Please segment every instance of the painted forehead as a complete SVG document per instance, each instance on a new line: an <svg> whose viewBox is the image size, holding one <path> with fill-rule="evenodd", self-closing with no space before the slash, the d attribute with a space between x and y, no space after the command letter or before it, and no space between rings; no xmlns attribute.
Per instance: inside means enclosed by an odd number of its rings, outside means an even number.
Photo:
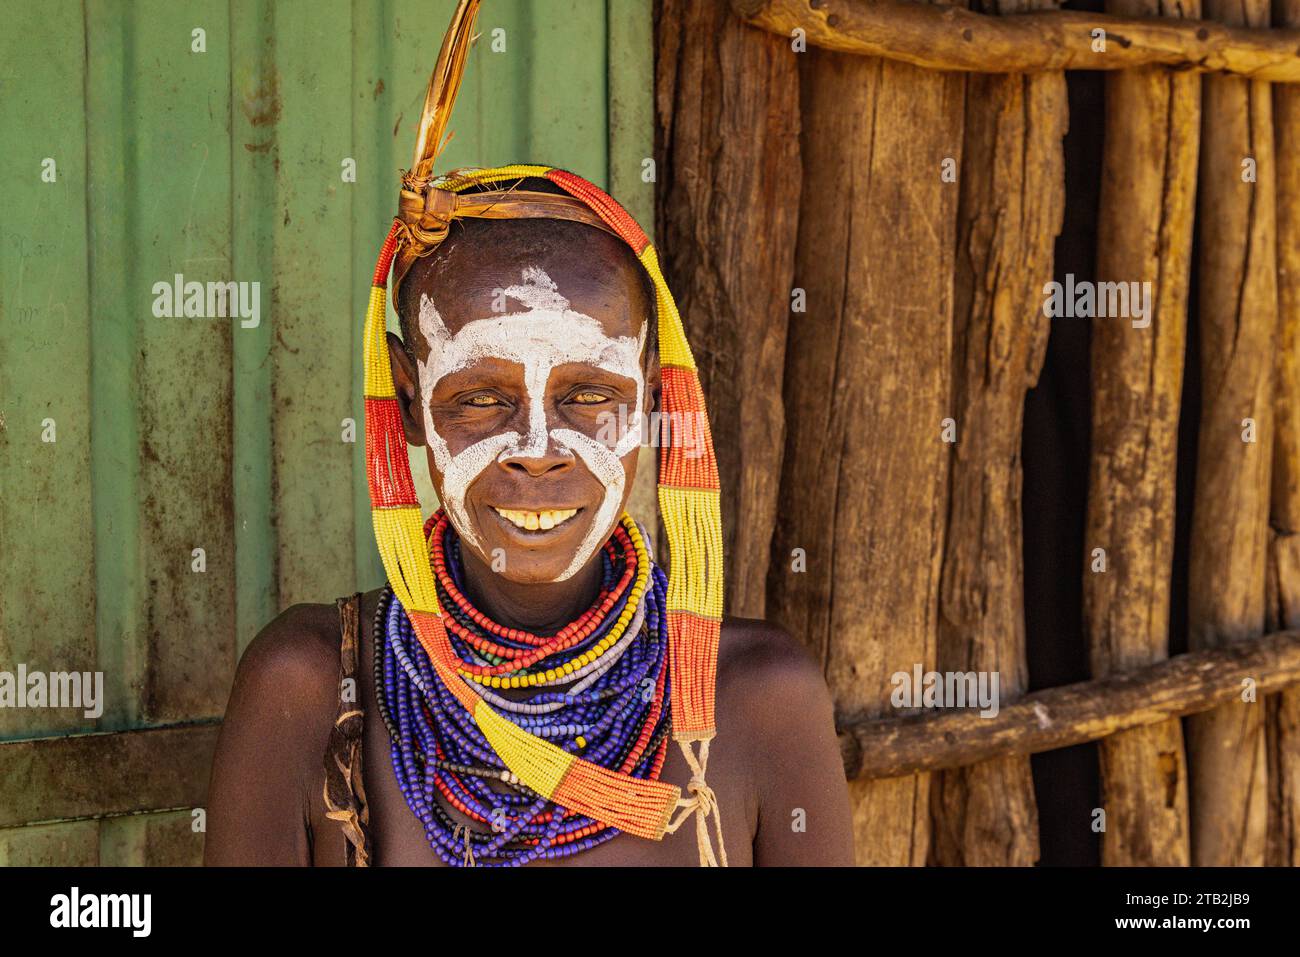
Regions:
<svg viewBox="0 0 1300 957"><path fill-rule="evenodd" d="M601 322L609 335L638 336L655 309L655 291L644 268L620 239L582 224L559 220L461 220L432 256L416 261L403 284L401 310L404 330L413 341L409 343L415 356L424 350L418 316L424 294L433 300L445 325L453 333L470 321L519 309L518 303L503 301L503 288L521 284L522 271L529 268L544 271L575 310Z"/></svg>
<svg viewBox="0 0 1300 957"><path fill-rule="evenodd" d="M429 283L420 291L414 312L417 316L426 310L425 298L433 302L445 326L454 333L468 323L492 315L498 316L525 310L553 310L562 308L595 319L610 336L640 336L651 308L637 279L626 275L620 270L575 268L569 263L551 261L549 257L537 257L494 265L476 264L476 268L438 277L440 281ZM419 331L426 336L425 320L418 319Z"/></svg>
<svg viewBox="0 0 1300 957"><path fill-rule="evenodd" d="M570 362L587 363L632 377L643 355L648 325L644 317L635 324L603 321L576 309L544 269L529 265L520 270L519 281L494 290L486 314L465 316L463 323L449 325L432 296L421 293L418 323L429 350L420 370L428 388L448 373L467 368L483 358L493 357L528 365L543 361L548 367ZM636 335L620 334L614 329L634 329Z"/></svg>

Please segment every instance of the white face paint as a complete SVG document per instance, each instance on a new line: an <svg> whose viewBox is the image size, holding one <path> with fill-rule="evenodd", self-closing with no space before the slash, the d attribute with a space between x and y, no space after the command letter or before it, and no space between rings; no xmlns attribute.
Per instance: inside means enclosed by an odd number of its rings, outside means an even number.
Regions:
<svg viewBox="0 0 1300 957"><path fill-rule="evenodd" d="M523 311L473 320L451 336L431 298L422 294L418 323L430 346L427 358L419 363L426 434L437 466L444 479L444 505L456 529L482 553L481 543L464 507L469 486L492 463L511 456L538 457L545 455L551 441L563 452L579 456L605 489L603 500L570 564L555 580L563 581L581 569L603 542L613 524L623 496L626 476L620 459L639 446L645 385L640 359L646 333L644 324L639 337L608 337L596 319L574 311L548 275L535 265L523 269L523 284L507 287L502 294L524 306ZM442 378L490 356L522 364L529 405L527 436L511 431L489 436L453 455L436 430L430 412L431 393ZM553 367L573 362L590 364L636 382L636 404L622 435L612 449L581 432L565 428L549 429L545 411L545 391Z"/></svg>

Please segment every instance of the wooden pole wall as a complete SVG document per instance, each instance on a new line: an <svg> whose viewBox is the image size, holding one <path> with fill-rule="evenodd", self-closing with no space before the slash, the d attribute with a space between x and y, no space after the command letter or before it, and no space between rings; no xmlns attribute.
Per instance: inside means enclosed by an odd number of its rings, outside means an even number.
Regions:
<svg viewBox="0 0 1300 957"><path fill-rule="evenodd" d="M820 656L839 710L888 712L893 673L934 665L939 573L946 517L948 447L941 439L944 418L951 415L951 337L957 186L940 178L945 158L961 164L964 78L881 60L809 49L801 60L804 182L794 282L806 290L808 311L791 322L783 394L789 422L769 581L768 612ZM927 859L929 774L850 784L860 864L922 865ZM798 554L806 555L806 572L791 570Z"/></svg>
<svg viewBox="0 0 1300 957"><path fill-rule="evenodd" d="M788 40L746 26L724 3L660 0L657 39L656 102L658 151L664 176L657 219L666 272L687 323L707 400L722 485L727 614L763 618L772 526L777 522L777 498L785 429L781 392L787 321L790 314L801 180L797 59Z"/></svg>
<svg viewBox="0 0 1300 957"><path fill-rule="evenodd" d="M1062 73L963 75L817 48L794 54L789 35L746 28L720 5L660 0L656 96L662 166L659 234L709 392L727 502L728 612L777 620L820 656L842 719L891 715L892 676L912 669L998 672L1005 703L1026 691L1019 453L1024 396L1041 371L1049 324L1041 309L1065 202L1061 141L1069 119ZM1094 679L1119 678L1168 658L1176 473L1194 222L1199 219L1198 328L1202 393L1189 568L1189 649L1207 650L1300 624L1300 163L1300 88L1157 67L1134 67L1109 74L1096 276L1097 281L1152 283L1150 324L1132 325L1133 316L1092 319L1093 429L1085 562L1085 628ZM1300 689L1232 703L1187 718L1153 720L1104 737L1099 746L1106 825L1101 844L1106 865L1300 863ZM946 770L850 782L860 864L1033 864L1038 855L1036 807L1027 758L1019 754ZM1205 18L1257 30L1268 26L1268 0L1206 0ZM1167 0L1108 0L1108 13L1127 18L1195 19L1201 9ZM1051 8L1037 0L991 0L974 9L988 19ZM1300 0L1278 0L1278 21L1300 27ZM1094 548L1105 548L1105 572L1093 572Z"/></svg>
<svg viewBox="0 0 1300 957"><path fill-rule="evenodd" d="M1097 249L1098 282L1150 282L1152 314L1135 323L1123 318L1098 319L1092 323L1092 442L1084 566L1084 618L1093 678L1129 671L1167 658L1178 445L1200 129L1201 80L1198 76L1149 67L1107 74L1105 136ZM1181 721L1176 719L1111 735L1098 746L1106 827L1102 834L1102 862L1107 865L1186 866L1190 861L1186 765ZM1198 17L1200 6L1150 0L1109 0L1107 11L1118 15Z"/></svg>
<svg viewBox="0 0 1300 957"><path fill-rule="evenodd" d="M1021 436L1025 391L1036 383L1044 360L1050 321L1042 310L1042 285L1053 276L1053 245L1061 226L1065 200L1062 142L1069 117L1065 81L1062 73L971 75L966 85L965 136L960 182L955 292L952 414L958 437L952 448L948 521L940 594L937 653L939 671L998 673L1002 707L1026 690L1028 677L1025 647L1021 522ZM1037 810L1028 755L991 760L941 773L932 784L933 835L929 862L942 865L1032 865L1039 857ZM1035 0L1007 0L988 12L1013 13L1045 6Z"/></svg>
<svg viewBox="0 0 1300 957"><path fill-rule="evenodd" d="M1274 405L1276 416L1269 544L1269 624L1285 628L1300 625L1300 85L1279 85L1274 88L1275 153L1279 158L1277 185L1277 226L1279 327ZM1269 807L1267 863L1276 866L1300 866L1300 689L1293 688L1268 697L1267 732ZM1276 0L1273 13L1278 26L1300 27L1300 0Z"/></svg>
<svg viewBox="0 0 1300 957"><path fill-rule="evenodd" d="M1189 568L1189 647L1194 650L1259 636L1265 628L1265 574L1273 436L1272 389L1277 327L1273 134L1271 89L1265 82L1215 74L1204 78L1199 210L1200 244L1199 295L1202 396ZM1187 719L1191 790L1192 862L1196 865L1261 865L1265 859L1267 781L1262 700L1240 701ZM1206 18L1239 25L1266 26L1269 18L1268 0L1206 0ZM1250 427L1254 423L1254 442L1244 441Z"/></svg>

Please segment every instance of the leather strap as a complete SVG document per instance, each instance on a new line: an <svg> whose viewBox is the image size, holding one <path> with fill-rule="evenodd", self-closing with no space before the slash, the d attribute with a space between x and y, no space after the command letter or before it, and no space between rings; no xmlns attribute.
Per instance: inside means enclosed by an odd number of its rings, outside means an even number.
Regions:
<svg viewBox="0 0 1300 957"><path fill-rule="evenodd" d="M453 220L470 218L501 219L544 218L568 220L593 226L617 237L617 233L587 204L573 196L526 190L498 190L464 193L431 187L422 194L406 189L401 190L397 220L403 225L403 238L393 264L392 281L392 299L396 302L400 283L415 260L428 254L446 238Z"/></svg>
<svg viewBox="0 0 1300 957"><path fill-rule="evenodd" d="M361 593L336 600L340 623L340 700L335 723L331 730L324 760L325 778L323 794L326 817L340 823L345 839L345 866L364 867L371 865L372 847L369 825L369 808L364 788L362 754L364 716L360 701L358 654L360 638L359 628Z"/></svg>

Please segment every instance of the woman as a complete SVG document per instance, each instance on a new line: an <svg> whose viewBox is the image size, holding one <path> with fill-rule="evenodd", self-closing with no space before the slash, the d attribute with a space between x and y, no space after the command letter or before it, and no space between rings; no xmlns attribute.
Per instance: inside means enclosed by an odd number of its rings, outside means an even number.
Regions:
<svg viewBox="0 0 1300 957"><path fill-rule="evenodd" d="M646 236L613 200L573 174L536 166L433 176L432 168L464 65L478 3L461 0L431 82L412 169L404 178L398 218L380 257L367 327L367 460L377 535L390 586L335 604L291 607L257 637L241 660L216 757L209 804L207 863L508 865L560 863L623 865L852 863L849 809L827 690L818 669L790 637L767 623L721 617L721 542L716 470L699 383L682 327ZM659 475L662 518L672 552L668 574L653 560L649 531L625 513L643 431L660 411L670 422ZM423 529L404 452L406 444L424 447L441 507ZM382 332L389 266L403 338Z"/></svg>

